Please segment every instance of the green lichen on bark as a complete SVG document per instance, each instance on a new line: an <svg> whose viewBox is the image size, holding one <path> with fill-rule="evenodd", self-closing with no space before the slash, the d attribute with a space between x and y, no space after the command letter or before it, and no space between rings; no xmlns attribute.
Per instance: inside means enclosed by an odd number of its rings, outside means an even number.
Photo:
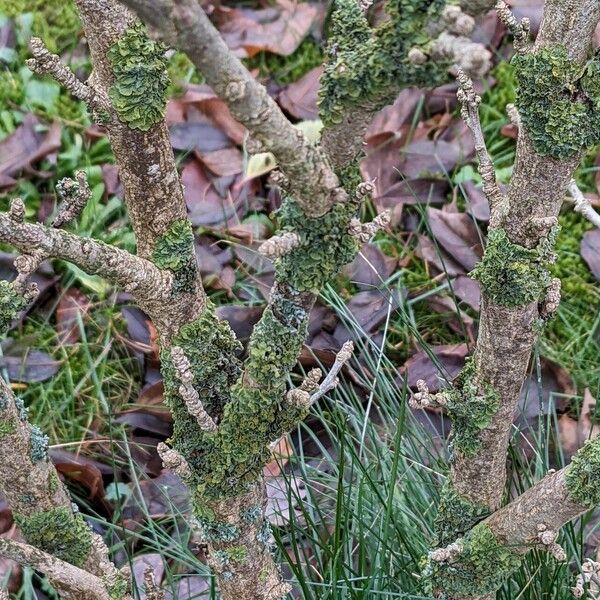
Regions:
<svg viewBox="0 0 600 600"><path fill-rule="evenodd" d="M554 240L559 228L555 227L547 238L542 239L536 247L531 249L511 242L505 230L501 228L491 229L488 234L488 240L483 259L471 273L472 277L480 282L483 292L498 305L513 307L526 305L541 298L550 282L549 266L555 259L553 252Z"/></svg>
<svg viewBox="0 0 600 600"><path fill-rule="evenodd" d="M236 563L244 562L248 556L248 549L244 546L234 546L215 552L212 557L223 566L238 562Z"/></svg>
<svg viewBox="0 0 600 600"><path fill-rule="evenodd" d="M445 598L479 598L498 589L502 584L521 564L522 556L514 549L502 543L486 523L477 525L463 538L457 540L464 550L452 560L445 562L435 562L430 559L424 573L431 583L433 590L442 592Z"/></svg>
<svg viewBox="0 0 600 600"><path fill-rule="evenodd" d="M173 290L174 294L193 291L197 273L196 260L194 250L194 237L191 223L186 219L182 219L173 222L165 234L156 241L151 260L162 269L170 270L174 273Z"/></svg>
<svg viewBox="0 0 600 600"><path fill-rule="evenodd" d="M197 515L203 511L204 497L195 497L192 502L196 525L200 532L202 539L208 542L234 542L241 534L240 528L236 525Z"/></svg>
<svg viewBox="0 0 600 600"><path fill-rule="evenodd" d="M16 317L27 305L26 301L23 296L15 291L13 284L4 280L0 280L0 335L3 335L9 328L12 322Z"/></svg>
<svg viewBox="0 0 600 600"><path fill-rule="evenodd" d="M293 231L301 238L301 245L277 260L276 279L300 292L307 291L318 292L346 264L352 260L358 251L358 242L346 232L350 221L358 209L358 202L351 200L337 204L323 216L308 219L298 204L293 199L287 198L279 212L282 231Z"/></svg>
<svg viewBox="0 0 600 600"><path fill-rule="evenodd" d="M114 82L109 91L110 98L120 120L133 129L147 131L162 119L166 105L166 94L169 83L164 45L155 42L149 38L143 25L138 24L130 29L112 45L107 54L111 64L114 77Z"/></svg>
<svg viewBox="0 0 600 600"><path fill-rule="evenodd" d="M538 153L561 159L572 156L584 149L592 146L600 141L600 87L598 81L600 70L600 63L597 58L590 60L582 67L570 59L565 48L561 46L541 48L536 52L516 55L513 61L518 84L517 104L524 126Z"/></svg>
<svg viewBox="0 0 600 600"><path fill-rule="evenodd" d="M441 547L448 545L472 529L474 525L488 516L490 512L487 506L475 504L464 498L456 491L448 480L441 490L440 499L435 520L436 546Z"/></svg>
<svg viewBox="0 0 600 600"><path fill-rule="evenodd" d="M119 573L115 582L107 586L107 590L109 595L110 600L122 600L130 590L129 583L125 577Z"/></svg>
<svg viewBox="0 0 600 600"><path fill-rule="evenodd" d="M278 318L272 308L268 307L253 332L250 342L244 378L239 380L231 389L231 401L225 407L218 430L213 437L213 447L210 454L210 468L203 477L202 486L204 494L211 498L236 495L244 492L260 478L264 466L271 458L269 444L283 433L306 415L306 409L296 408L288 404L285 398L287 376L295 363L305 337L308 313L300 310L295 316L299 320ZM275 304L280 308L285 305L280 301ZM285 310L292 310L292 302Z"/></svg>
<svg viewBox="0 0 600 600"><path fill-rule="evenodd" d="M589 508L594 508L600 504L600 436L588 441L574 456L566 474L566 483L570 496L578 503Z"/></svg>
<svg viewBox="0 0 600 600"><path fill-rule="evenodd" d="M57 507L51 510L36 512L29 515L15 514L14 518L28 543L76 566L82 566L88 557L92 546L92 531L79 513L75 514L69 507Z"/></svg>
<svg viewBox="0 0 600 600"><path fill-rule="evenodd" d="M409 50L415 47L427 52L432 41L431 36L426 30L426 24L437 18L446 4L446 0L388 0L385 6L390 19L375 29L371 30L357 2L350 0L336 0L331 18L328 44L330 59L326 62L319 92L320 114L325 125L330 126L341 122L346 109L357 106L368 106L374 110L393 100L401 88L410 86L431 87L446 82L449 63L442 60L428 61L421 65L412 64L408 59Z"/></svg>
<svg viewBox="0 0 600 600"><path fill-rule="evenodd" d="M60 485L60 481L57 473L54 469L50 469L48 476L48 489L51 495L54 495L58 490Z"/></svg>
<svg viewBox="0 0 600 600"><path fill-rule="evenodd" d="M213 305L209 303L198 319L182 327L172 341L172 345L181 347L190 362L194 379L193 384L207 412L217 421L222 415L225 405L230 399L230 388L240 375L241 369L237 355L241 348L227 322L219 320L215 313ZM202 485L204 474L211 472L214 458L214 435L202 430L194 417L190 415L179 391L180 384L168 350L162 350L160 354L163 379L165 391L165 403L172 411L174 422L172 441L173 445L189 464L193 474L193 482L197 485Z"/></svg>
<svg viewBox="0 0 600 600"><path fill-rule="evenodd" d="M498 407L499 398L498 394L492 386L484 382L476 381L477 377L475 362L471 359L467 359L464 367L455 381L452 388L444 393L447 398L446 410L452 421L451 448L453 452L458 452L466 456L475 456L479 450L481 445L479 436L481 431L488 427Z"/></svg>

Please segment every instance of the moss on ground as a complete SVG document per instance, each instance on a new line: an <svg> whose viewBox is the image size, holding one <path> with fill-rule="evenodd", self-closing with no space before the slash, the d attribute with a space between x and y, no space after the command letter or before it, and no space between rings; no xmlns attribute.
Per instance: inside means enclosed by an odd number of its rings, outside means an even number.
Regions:
<svg viewBox="0 0 600 600"><path fill-rule="evenodd" d="M542 348L544 354L561 365L569 372L581 393L587 386L595 398L600 397L600 373L597 368L597 361L600 354L600 345L597 334L600 323L597 318L600 313L600 288L580 254L581 240L585 232L592 228L585 218L569 209L559 219L561 229L556 240L557 261L551 268L552 276L559 277L562 283L561 300L557 316L546 325L542 339ZM600 419L600 410L596 409L596 419ZM573 410L576 416L578 406L574 405Z"/></svg>
<svg viewBox="0 0 600 600"><path fill-rule="evenodd" d="M248 70L259 69L259 77L264 79L271 78L279 85L288 85L298 80L312 69L323 64L323 51L319 44L310 37L306 37L294 52L288 56L282 56L268 52L259 52L254 56L243 61Z"/></svg>

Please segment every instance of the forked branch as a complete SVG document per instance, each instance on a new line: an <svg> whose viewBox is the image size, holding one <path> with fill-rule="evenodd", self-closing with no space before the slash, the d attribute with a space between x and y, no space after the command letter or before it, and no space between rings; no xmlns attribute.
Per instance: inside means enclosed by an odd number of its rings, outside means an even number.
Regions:
<svg viewBox="0 0 600 600"><path fill-rule="evenodd" d="M308 216L315 217L325 214L336 202L345 200L346 194L339 186L339 181L322 152L310 142L300 130L292 126L263 86L259 84L233 54L196 0L122 0L124 4L134 10L147 25L152 27L164 41L186 53L197 68L202 72L207 82L228 105L235 117L248 128L254 141L258 143L264 152L272 152L281 168L289 179L294 196Z"/></svg>

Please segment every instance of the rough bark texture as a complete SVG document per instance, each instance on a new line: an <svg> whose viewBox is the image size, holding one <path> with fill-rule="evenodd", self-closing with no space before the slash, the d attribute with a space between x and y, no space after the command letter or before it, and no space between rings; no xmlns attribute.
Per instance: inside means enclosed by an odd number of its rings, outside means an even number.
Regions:
<svg viewBox="0 0 600 600"><path fill-rule="evenodd" d="M496 510L501 504L504 488L507 446L521 387L527 371L530 354L535 337L533 327L538 318L537 302L517 310L497 305L490 299L483 296L477 347L475 353L475 361L481 378L487 382L492 382L502 398L500 405L490 425L480 434L481 448L473 459L457 453L451 465L451 480L455 490L464 498L474 503L486 505L490 511Z"/></svg>
<svg viewBox="0 0 600 600"><path fill-rule="evenodd" d="M0 240L11 245L25 254L38 250L45 256L69 261L78 266L87 273L99 275L115 285L133 293L140 304L150 312L157 312L152 303L163 305L169 297L173 278L170 272L162 271L149 261L132 255L115 247L90 238L83 238L58 229L49 228L43 225L19 222L6 213L0 213Z"/></svg>
<svg viewBox="0 0 600 600"><path fill-rule="evenodd" d="M187 218L187 211L165 120L161 119L146 132L129 126L114 117L106 125L115 158L119 166L119 176L124 188L129 217L136 235L138 255L150 259L156 241L168 231L173 222ZM113 67L108 57L109 50L137 23L136 17L119 3L111 0L77 0L94 68L92 79L94 87L108 96L115 79Z"/></svg>
<svg viewBox="0 0 600 600"><path fill-rule="evenodd" d="M25 539L62 560L82 568L71 567L78 572L84 569L97 584L102 584L104 598L107 594L107 589L119 581L121 576L109 559L108 550L101 538L92 532L79 513L73 511L72 501L47 454L47 438L29 423L26 410L21 402L16 400L8 385L0 377L0 462L3 466L0 472L0 492L6 499L16 522L20 526ZM65 570L59 567L45 571L53 585L66 596L67 592L82 588L72 587L71 577L65 577ZM13 559L1 547L0 555ZM43 553L30 554L41 559ZM125 593L122 598L130 598ZM80 596L70 595L74 599Z"/></svg>
<svg viewBox="0 0 600 600"><path fill-rule="evenodd" d="M0 537L0 555L41 572L45 574L50 581L61 581L60 596L65 600L115 600L110 594L101 578L93 575L87 571L76 567L64 561L60 561L51 555L26 544ZM119 600L127 598L131 596L119 596Z"/></svg>
<svg viewBox="0 0 600 600"><path fill-rule="evenodd" d="M246 494L230 499L210 503L209 507L214 513L217 520L226 523L239 531L239 535L234 544L216 540L209 543L209 552L208 561L214 572L218 575L220 591L223 597L239 600L279 600L291 590L289 585L282 583L279 571L272 558L270 526L264 518L264 512L266 497L262 480Z"/></svg>
<svg viewBox="0 0 600 600"><path fill-rule="evenodd" d="M517 552L525 553L538 543L539 529L540 523L550 530L557 531L564 525L589 509L589 507L579 504L572 499L566 484L566 476L570 467L561 470L547 476L506 506L497 511L484 521L489 526L499 539L507 545L514 546Z"/></svg>

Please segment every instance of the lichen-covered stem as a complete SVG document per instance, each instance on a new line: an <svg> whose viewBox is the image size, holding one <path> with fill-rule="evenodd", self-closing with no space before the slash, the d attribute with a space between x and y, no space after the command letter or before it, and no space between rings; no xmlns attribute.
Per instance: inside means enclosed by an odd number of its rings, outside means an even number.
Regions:
<svg viewBox="0 0 600 600"><path fill-rule="evenodd" d="M24 566L29 566L46 575L51 582L60 582L59 589L63 600L113 600L101 577L93 575L86 570L74 566L34 547L6 538L0 538L0 556L13 560ZM8 599L8 595L4 596Z"/></svg>
<svg viewBox="0 0 600 600"><path fill-rule="evenodd" d="M200 5L194 0L123 0L132 8L170 44L186 53L214 90L228 105L235 117L249 129L254 140L266 151L272 152L290 181L295 196L308 215L319 216L327 212L335 202L344 200L346 195L323 153L308 140L298 129L293 127L263 87L252 77L241 63L230 51Z"/></svg>
<svg viewBox="0 0 600 600"><path fill-rule="evenodd" d="M481 434L482 450L473 457L457 456L452 466L452 479L454 487L466 498L487 504L492 511L498 508L504 490L506 451L510 429L535 337L538 318L538 297L522 302L500 303L486 293L484 288L479 334L475 356L475 365L480 378L496 390L501 400L498 410L488 427ZM562 159L538 155L524 128L520 131L515 168L507 193L508 211L493 217L504 230L509 241L527 248L533 248L548 236L557 216L573 172L581 157L580 152ZM569 28L561 36L562 43L574 46L572 56L580 61L589 51L593 31L600 18L600 5L594 0L578 0L568 5L570 20L562 18L557 21ZM546 17L535 47L546 47L548 38L554 41L557 35L556 21ZM566 10L564 1L550 0L545 5L545 12L554 16ZM566 37L570 29L570 21L579 21L582 15L596 21L582 25L577 34Z"/></svg>
<svg viewBox="0 0 600 600"><path fill-rule="evenodd" d="M95 535L78 512L74 512L71 500L47 454L47 439L37 427L30 425L25 408L20 400L15 398L9 386L0 377L0 465L0 492L6 499L27 542L52 555L58 560L65 561L98 577L104 577L104 590L115 584L126 583L109 559L108 550L99 536ZM57 589L63 589L64 582L51 570L48 575ZM0 555L7 556L0 548ZM124 598L130 597L124 593Z"/></svg>
<svg viewBox="0 0 600 600"><path fill-rule="evenodd" d="M208 561L218 580L220 590L223 597L239 600L279 600L287 595L291 588L281 581L281 576L272 556L272 534L264 513L266 496L264 492L264 483L261 478L246 494L225 500L202 503L201 514L205 515L209 512L212 520L201 519L205 526L201 530L204 534L208 544Z"/></svg>
<svg viewBox="0 0 600 600"><path fill-rule="evenodd" d="M535 337L534 326L538 318L537 301L516 309L498 305L484 295L482 302L478 340L474 358L475 367L481 380L488 382L496 391L500 400L497 411L488 426L479 434L480 448L474 457L456 453L451 464L451 479L453 486L462 497L470 502L485 505L491 512L499 508L503 496L506 467L506 451L516 405L526 373L532 347Z"/></svg>
<svg viewBox="0 0 600 600"><path fill-rule="evenodd" d="M600 437L596 437L577 452L570 465L560 471L551 473L520 496L479 523L464 535L445 548L430 552L427 569L431 577L432 589L436 595L455 600L494 598L493 594L520 564L523 556L534 547L550 551L557 560L564 560L565 553L555 542L557 532L567 523L600 503Z"/></svg>
<svg viewBox="0 0 600 600"><path fill-rule="evenodd" d="M136 122L111 119L106 125L111 144L119 170L119 175L124 188L128 212L136 237L138 255L150 259L156 241L167 232L173 222L187 218L186 207L166 124L163 116L159 113L152 113ZM76 0L83 24L94 68L93 75L93 85L108 97L115 82L115 67L110 58L110 50L136 26L137 18L121 4L113 0ZM167 100L165 95L162 100L162 111ZM159 103L160 98L152 98L153 102ZM141 61L148 57L140 56ZM145 100L150 103L151 97Z"/></svg>

